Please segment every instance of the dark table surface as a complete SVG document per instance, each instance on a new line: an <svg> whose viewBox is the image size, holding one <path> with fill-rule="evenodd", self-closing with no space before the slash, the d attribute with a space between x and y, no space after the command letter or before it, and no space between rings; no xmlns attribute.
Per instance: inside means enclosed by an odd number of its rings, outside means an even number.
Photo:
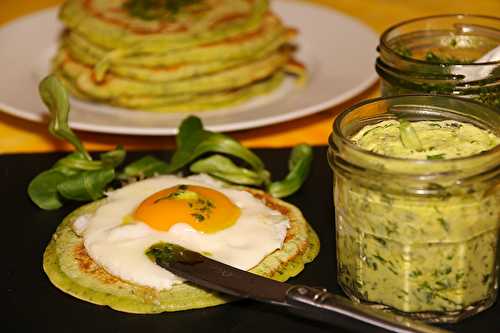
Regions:
<svg viewBox="0 0 500 333"><path fill-rule="evenodd" d="M341 329L293 316L281 309L247 300L205 309L152 315L138 315L122 313L73 298L52 286L42 269L42 257L45 247L60 221L78 205L72 204L57 211L44 211L37 208L29 199L26 193L27 184L35 175L51 166L63 154L0 155L1 184L0 189L3 213L3 264L2 284L7 303L3 311L3 325L7 325L5 332L112 332L270 332L347 332ZM304 215L319 235L322 249L316 260L306 266L305 270L289 282L327 287L331 292L342 293L336 282L336 271L331 174L325 156L325 147L317 147L315 151L315 157L310 177L300 191L286 200L301 208ZM480 333L487 332L500 333L500 305L496 305L488 310L459 324L442 326L455 332L469 332ZM262 158L276 180L285 174L289 150L285 149L255 150ZM128 160L136 159L147 152L129 153ZM157 156L168 160L168 152L151 152Z"/></svg>

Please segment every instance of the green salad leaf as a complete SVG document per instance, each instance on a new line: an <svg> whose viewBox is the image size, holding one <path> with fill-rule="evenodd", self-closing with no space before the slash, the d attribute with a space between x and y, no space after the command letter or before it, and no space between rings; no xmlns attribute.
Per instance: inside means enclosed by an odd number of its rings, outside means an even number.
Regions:
<svg viewBox="0 0 500 333"><path fill-rule="evenodd" d="M188 118L184 119L179 127L178 133L176 137L176 144L177 148L170 161L168 168L168 172L173 172L183 167L196 158L193 155L196 149L204 140L210 136L210 132L204 130L201 120L198 117L190 116Z"/></svg>
<svg viewBox="0 0 500 333"><path fill-rule="evenodd" d="M57 191L66 199L78 201L87 201L96 200L100 198L104 195L104 191L107 185L115 178L114 169L112 168L105 168L103 169L80 172L65 179L57 185Z"/></svg>
<svg viewBox="0 0 500 333"><path fill-rule="evenodd" d="M108 167L115 168L123 163L124 160L126 156L126 152L123 146L122 145L118 145L115 149L104 153L101 153L99 156L102 163L103 167Z"/></svg>
<svg viewBox="0 0 500 333"><path fill-rule="evenodd" d="M291 195L299 189L307 178L309 174L313 157L313 151L310 145L304 144L300 144L292 149L289 161L289 172L284 180L271 183L268 187L268 192L275 197L285 197Z"/></svg>
<svg viewBox="0 0 500 333"><path fill-rule="evenodd" d="M47 210L53 210L61 208L63 205L60 195L58 194L57 185L63 182L67 177L66 175L55 169L49 169L36 176L30 183L28 187L28 194L34 203L41 208Z"/></svg>
<svg viewBox="0 0 500 333"><path fill-rule="evenodd" d="M49 124L49 131L52 135L65 140L72 144L87 160L91 160L90 156L83 146L79 139L70 128L68 122L68 118L70 110L69 100L66 90L59 80L55 76L51 75L41 81L39 85L39 93L43 102L47 107L51 115L51 120Z"/></svg>
<svg viewBox="0 0 500 333"><path fill-rule="evenodd" d="M177 148L172 158L168 167L168 172L175 172L193 161L205 153L221 153L230 155L239 158L250 165L254 171L258 172L264 170L264 165L260 158L247 148L243 146L236 140L226 135L205 130L200 119L194 116L188 116L181 124L179 128L179 132L176 138Z"/></svg>
<svg viewBox="0 0 500 333"><path fill-rule="evenodd" d="M82 171L97 170L103 167L101 161L88 160L84 155L79 152L75 152L68 155L64 157L57 161L53 167L68 175L71 175L78 171Z"/></svg>
<svg viewBox="0 0 500 333"><path fill-rule="evenodd" d="M127 165L124 169L123 173L120 174L118 178L125 180L129 178L138 178L140 179L150 177L159 174L163 174L167 173L167 163L152 156L148 155Z"/></svg>
<svg viewBox="0 0 500 333"><path fill-rule="evenodd" d="M68 125L68 118L70 107L66 90L56 77L51 75L42 81L39 89L41 97L51 114L49 129L51 134L72 144L77 150L58 160L50 169L39 174L29 184L28 193L33 202L43 209L59 209L66 200L85 201L96 200L104 196L106 190L115 179L125 180L140 179L162 174L181 172L189 166L192 173L205 173L230 183L241 185L264 187L275 197L286 197L298 190L308 176L312 159L312 148L304 144L295 147L292 151L289 162L289 172L284 180L271 182L271 176L263 162L257 155L234 139L226 135L205 130L200 119L192 115L182 121L176 138L177 148L169 163L148 155L125 166L122 171L116 170L125 160L126 152L122 146L118 146L113 150L99 154L99 160L94 160Z"/></svg>
<svg viewBox="0 0 500 333"><path fill-rule="evenodd" d="M261 175L254 171L235 165L232 160L222 155L216 154L194 162L190 167L190 171L194 173L205 173L232 183L243 185L254 185L258 186L263 184L264 180Z"/></svg>
<svg viewBox="0 0 500 333"><path fill-rule="evenodd" d="M126 152L122 146L118 146L114 150L100 154L100 160L93 160L77 136L69 127L68 118L70 108L68 96L64 87L55 76L51 75L41 81L39 88L40 96L50 112L51 118L48 131L56 137L68 141L78 150L58 160L50 169L39 174L31 181L28 187L28 194L34 203L44 210L59 209L63 204L63 200L89 201L98 199L102 197L106 188L115 178L114 168L121 164L125 158Z"/></svg>

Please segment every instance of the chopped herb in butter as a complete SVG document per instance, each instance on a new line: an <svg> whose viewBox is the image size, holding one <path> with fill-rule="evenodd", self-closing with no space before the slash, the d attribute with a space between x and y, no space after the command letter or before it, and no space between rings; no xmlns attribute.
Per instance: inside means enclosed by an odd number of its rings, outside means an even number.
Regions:
<svg viewBox="0 0 500 333"><path fill-rule="evenodd" d="M382 304L406 312L448 312L461 311L472 305L490 301L495 289L500 208L499 196L470 191L444 196L422 196L390 191L383 183L387 180L379 179L379 188L367 187L361 177L335 177L335 204L338 209L336 225L337 239L338 278L341 286L350 295L365 301ZM500 143L500 138L492 133L469 124L450 120L442 121L421 121L413 122L390 120L364 127L351 138L352 142L366 150L387 156L408 159L408 165L416 162L410 160L443 160L471 156L493 148Z"/></svg>
<svg viewBox="0 0 500 333"><path fill-rule="evenodd" d="M373 125L366 126L353 137L352 141L357 145L367 150L380 154L393 157L411 159L427 159L431 160L459 158L474 155L493 148L500 144L500 138L488 131L479 128L471 124L451 120L439 121L420 121L414 122L389 120Z"/></svg>

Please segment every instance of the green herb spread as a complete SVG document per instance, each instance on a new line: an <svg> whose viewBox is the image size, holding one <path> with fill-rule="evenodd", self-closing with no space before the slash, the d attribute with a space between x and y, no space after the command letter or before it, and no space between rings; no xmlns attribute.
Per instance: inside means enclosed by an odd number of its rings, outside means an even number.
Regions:
<svg viewBox="0 0 500 333"><path fill-rule="evenodd" d="M388 191L382 180L379 188L364 186L360 179L337 178L336 183L338 274L340 284L347 293L361 300L383 304L404 312L445 312L462 311L471 305L487 303L495 292L496 275L495 271L499 230L500 202L498 194L472 191L466 193L440 196L422 196ZM453 121L421 121L408 123L391 120L364 127L351 138L353 143L365 149L379 154L406 159L433 160L460 158L477 154L500 144L500 138L489 132L469 124Z"/></svg>
<svg viewBox="0 0 500 333"><path fill-rule="evenodd" d="M352 141L357 145L367 150L380 154L393 157L411 159L449 159L470 156L491 149L500 143L500 138L489 132L472 125L451 120L441 121L425 121L413 122L408 127L404 126L407 122L402 122L395 120L389 120L373 125L366 126L353 137ZM414 138L422 143L421 149L404 144L407 138L410 140Z"/></svg>

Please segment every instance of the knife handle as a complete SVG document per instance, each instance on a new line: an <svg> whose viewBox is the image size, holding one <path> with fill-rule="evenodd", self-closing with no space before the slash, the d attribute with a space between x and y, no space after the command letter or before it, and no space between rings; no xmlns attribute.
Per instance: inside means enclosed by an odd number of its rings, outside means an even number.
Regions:
<svg viewBox="0 0 500 333"><path fill-rule="evenodd" d="M298 314L348 329L365 332L381 332L385 330L401 333L444 333L449 331L434 327L421 322L411 320L405 317L374 309L368 306L353 302L342 296L330 293L324 289L320 289L301 285L295 285L287 290L286 301L292 311ZM349 318L357 320L345 320Z"/></svg>

